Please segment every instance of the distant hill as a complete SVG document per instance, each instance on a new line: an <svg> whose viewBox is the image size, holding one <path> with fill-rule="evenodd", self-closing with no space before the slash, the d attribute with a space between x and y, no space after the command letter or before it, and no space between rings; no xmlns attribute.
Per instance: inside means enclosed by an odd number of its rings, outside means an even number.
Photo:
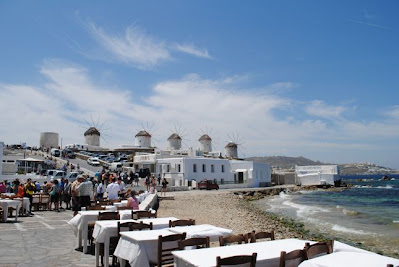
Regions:
<svg viewBox="0 0 399 267"><path fill-rule="evenodd" d="M274 156L268 156L264 157L253 157L247 158L247 160L251 160L256 162L267 163L271 166L276 166L289 169L290 168L294 168L296 164L297 165L307 166L310 165L321 165L328 164L330 163L325 163L318 161L314 161L301 156L299 157Z"/></svg>

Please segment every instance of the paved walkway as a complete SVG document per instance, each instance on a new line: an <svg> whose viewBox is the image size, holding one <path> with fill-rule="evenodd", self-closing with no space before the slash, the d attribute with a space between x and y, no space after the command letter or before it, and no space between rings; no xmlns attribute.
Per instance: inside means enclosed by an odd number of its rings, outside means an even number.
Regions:
<svg viewBox="0 0 399 267"><path fill-rule="evenodd" d="M14 218L9 218L8 223L0 223L0 267L28 267L33 266L37 267L64 266L95 266L95 256L84 254L74 250L77 246L77 238L67 223L72 217L72 211L67 210L65 211L61 210L61 212L47 211L37 211L33 217L18 217L18 222L14 222Z"/></svg>

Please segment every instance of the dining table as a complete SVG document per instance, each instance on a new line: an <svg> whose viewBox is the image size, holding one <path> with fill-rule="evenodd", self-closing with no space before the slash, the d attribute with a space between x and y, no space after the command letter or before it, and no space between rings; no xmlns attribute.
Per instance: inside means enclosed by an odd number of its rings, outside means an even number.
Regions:
<svg viewBox="0 0 399 267"><path fill-rule="evenodd" d="M349 251L342 251L338 252L335 252L303 261L298 267L332 267L339 266L346 267L344 266L353 267L374 267L379 266L386 267L388 264L392 264L394 266L399 266L399 259L389 257L380 255L375 253L365 253Z"/></svg>
<svg viewBox="0 0 399 267"><path fill-rule="evenodd" d="M3 209L3 216L2 220L3 222L7 222L8 218L8 208L11 208L9 207L16 209L15 221L17 222L19 212L21 205L22 202L20 200L4 199L0 199L0 205Z"/></svg>
<svg viewBox="0 0 399 267"><path fill-rule="evenodd" d="M119 240L118 244L114 252L114 256L118 257L121 266L125 266L125 261L128 261L131 266L150 267L149 262L157 262L158 244L158 236L167 236L175 234L167 228L164 229L155 230L135 231L121 232L120 234L121 236Z"/></svg>
<svg viewBox="0 0 399 267"><path fill-rule="evenodd" d="M189 267L187 266L205 267L216 266L216 258L219 256L223 258L238 255L252 255L255 251L257 255L256 267L279 267L279 260L281 251L290 251L304 248L306 242L313 244L314 242L306 240L294 239L284 239L280 240L267 241L226 246L189 250L173 251L172 253L175 259L175 267Z"/></svg>
<svg viewBox="0 0 399 267"><path fill-rule="evenodd" d="M208 236L210 240L210 242L215 242L219 240L217 239L221 236L225 237L232 234L234 230L219 227L207 224L203 224L199 225L183 226L171 227L169 230L175 233L186 233L186 238L194 238Z"/></svg>

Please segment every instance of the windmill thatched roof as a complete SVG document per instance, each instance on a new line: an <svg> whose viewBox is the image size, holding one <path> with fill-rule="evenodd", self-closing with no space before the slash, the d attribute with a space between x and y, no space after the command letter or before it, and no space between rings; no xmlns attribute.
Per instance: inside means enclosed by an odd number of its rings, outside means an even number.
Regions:
<svg viewBox="0 0 399 267"><path fill-rule="evenodd" d="M147 131L143 130L139 131L135 136L136 137L140 136L151 137L151 136Z"/></svg>
<svg viewBox="0 0 399 267"><path fill-rule="evenodd" d="M211 137L209 135L205 134L201 136L198 140L199 141L203 141L204 140L208 141L212 141Z"/></svg>
<svg viewBox="0 0 399 267"><path fill-rule="evenodd" d="M233 142L229 142L225 147L225 148L232 147L237 147L237 144Z"/></svg>
<svg viewBox="0 0 399 267"><path fill-rule="evenodd" d="M166 140L177 139L181 140L182 138L176 133L174 133L171 135L170 136L170 137Z"/></svg>
<svg viewBox="0 0 399 267"><path fill-rule="evenodd" d="M94 127L90 127L84 134L84 136L91 135L96 135L100 136L100 132Z"/></svg>

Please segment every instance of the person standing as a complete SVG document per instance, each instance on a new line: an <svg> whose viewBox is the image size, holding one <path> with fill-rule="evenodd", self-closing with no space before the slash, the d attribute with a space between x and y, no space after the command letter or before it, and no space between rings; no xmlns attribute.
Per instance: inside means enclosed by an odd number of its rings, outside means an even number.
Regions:
<svg viewBox="0 0 399 267"><path fill-rule="evenodd" d="M108 199L111 200L116 200L118 199L118 195L120 188L118 183L117 183L115 178L112 178L112 183L111 183L107 186L106 191L108 195Z"/></svg>
<svg viewBox="0 0 399 267"><path fill-rule="evenodd" d="M118 178L119 190L119 196L122 200L123 199L126 192L126 186L124 182L121 177Z"/></svg>
<svg viewBox="0 0 399 267"><path fill-rule="evenodd" d="M93 183L88 179L87 179L86 175L81 175L80 177L81 183L77 187L76 189L79 193L79 204L80 208L85 207L85 208L91 205L91 199L93 192Z"/></svg>
<svg viewBox="0 0 399 267"><path fill-rule="evenodd" d="M57 179L55 179L53 183L53 185L49 194L50 194L50 211L51 209L52 203L54 203L54 211L56 211L60 212L59 208L60 188L59 183Z"/></svg>
<svg viewBox="0 0 399 267"><path fill-rule="evenodd" d="M145 182L146 188L149 193L150 190L150 179L147 175L145 178Z"/></svg>
<svg viewBox="0 0 399 267"><path fill-rule="evenodd" d="M102 199L104 195L104 187L103 182L99 181L98 180L97 193L97 200Z"/></svg>
<svg viewBox="0 0 399 267"><path fill-rule="evenodd" d="M83 177L79 176L78 176L76 180L72 183L71 188L72 205L72 209L74 212L74 216L76 216L78 212L79 211L81 210L79 204L79 191L78 193L77 188L80 184L82 180L83 182Z"/></svg>
<svg viewBox="0 0 399 267"><path fill-rule="evenodd" d="M30 214L34 214L31 211L32 211L32 207L33 195L35 190L35 186L32 183L32 182L31 178L28 178L27 183L25 186L25 191L24 196L29 198L30 205Z"/></svg>
<svg viewBox="0 0 399 267"><path fill-rule="evenodd" d="M159 173L157 178L158 182L158 186L162 185L161 184L161 176Z"/></svg>
<svg viewBox="0 0 399 267"><path fill-rule="evenodd" d="M71 184L68 179L65 179L64 190L63 194L64 198L63 201L65 202L67 211L68 210L72 208L70 206L71 198Z"/></svg>
<svg viewBox="0 0 399 267"><path fill-rule="evenodd" d="M161 197L163 192L164 196L166 196L166 192L168 183L166 179L167 178L163 178L162 184L161 195Z"/></svg>

